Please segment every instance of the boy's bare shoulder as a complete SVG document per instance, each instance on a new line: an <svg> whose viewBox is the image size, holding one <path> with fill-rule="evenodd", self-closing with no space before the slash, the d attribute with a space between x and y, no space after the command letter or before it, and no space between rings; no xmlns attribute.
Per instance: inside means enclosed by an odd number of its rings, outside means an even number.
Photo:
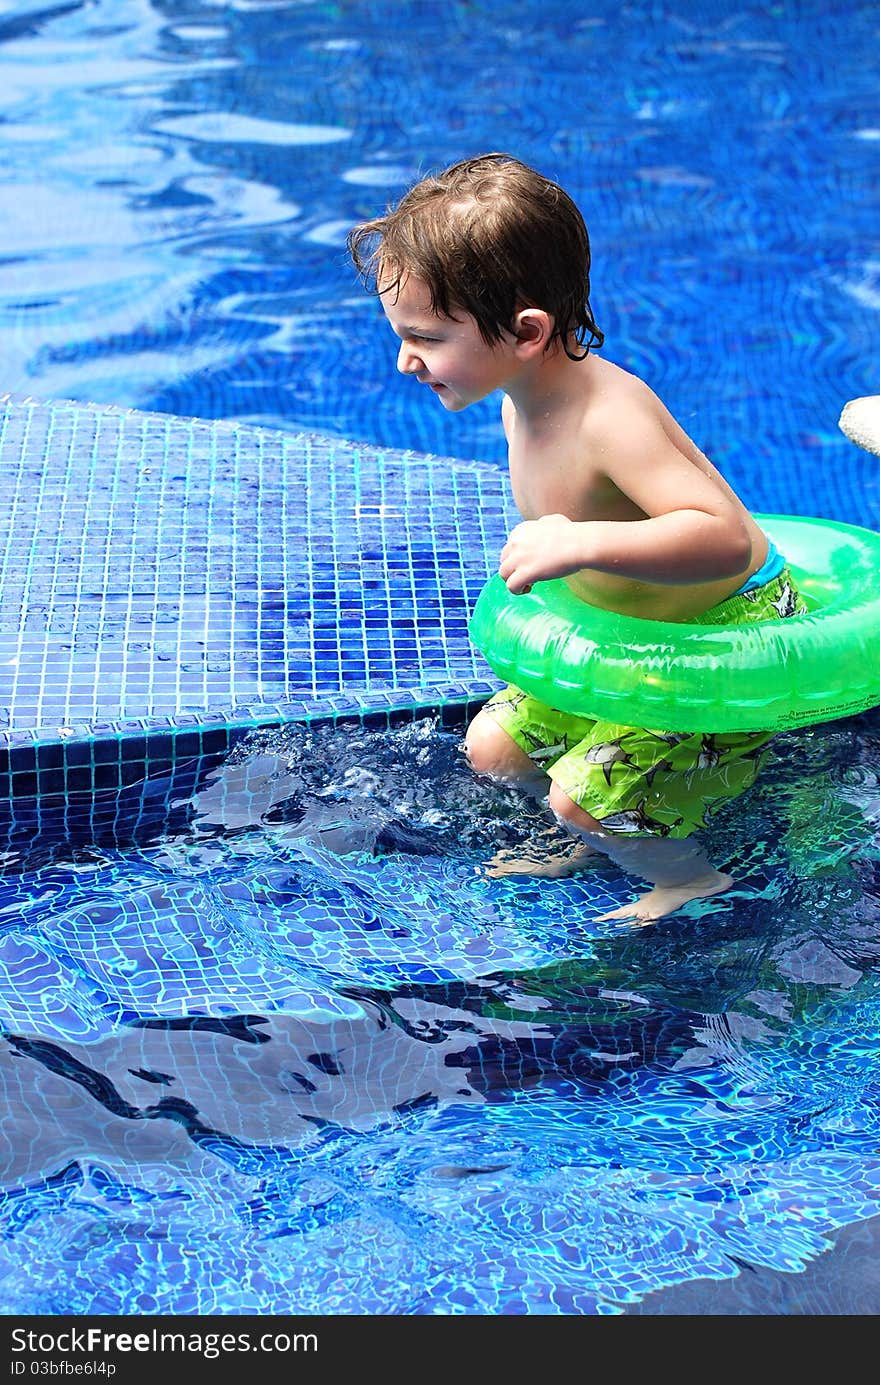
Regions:
<svg viewBox="0 0 880 1385"><path fill-rule="evenodd" d="M598 416L605 408L614 409L624 402L630 407L649 411L661 402L643 379L611 361L596 357L593 363L593 376L591 382L591 402Z"/></svg>
<svg viewBox="0 0 880 1385"><path fill-rule="evenodd" d="M649 385L639 377L609 362L603 362L603 372L596 374L589 402L581 420L580 443L594 473L604 475L611 483L631 496L647 513L651 508L651 491L658 491L662 475L668 484L696 486L694 469L709 477L719 480L711 463Z"/></svg>
<svg viewBox="0 0 880 1385"><path fill-rule="evenodd" d="M584 421L588 433L597 444L612 440L619 446L642 443L653 434L665 433L673 421L664 405L648 384L639 377L609 361L602 360L600 370L595 374Z"/></svg>

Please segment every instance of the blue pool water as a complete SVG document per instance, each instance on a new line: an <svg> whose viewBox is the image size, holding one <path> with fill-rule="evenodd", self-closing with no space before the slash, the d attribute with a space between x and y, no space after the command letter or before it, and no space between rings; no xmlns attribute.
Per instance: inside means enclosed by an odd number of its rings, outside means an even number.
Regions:
<svg viewBox="0 0 880 1385"><path fill-rule="evenodd" d="M875 713L779 738L761 781L711 827L710 854L733 869L737 888L644 930L593 922L626 885L608 866L559 883L487 879L478 867L499 845L518 846L543 824L535 807L468 774L454 717L384 727L304 725L250 732L229 754L177 760L115 792L5 805L0 838L0 996L3 1086L0 1311L7 1314L843 1314L877 1312L878 1113L880 724ZM596 311L611 357L645 375L756 509L825 515L880 528L876 473L836 427L845 400L877 391L879 111L875 6L596 5L573 18L570 3L371 4L93 0L91 4L0 6L0 385L13 393L251 422L502 464L496 400L451 418L393 373L394 340L345 262L344 232L423 170L481 148L508 148L561 180L583 206L593 235Z"/></svg>
<svg viewBox="0 0 880 1385"><path fill-rule="evenodd" d="M475 869L499 843L516 847L539 825L515 796L476 782L463 764L459 735L422 721L391 731L294 727L255 734L222 762L185 768L143 797L141 818L93 815L79 830L47 821L11 847L0 898L3 973L16 976L16 1012L4 1014L3 1081L12 1118L3 1122L2 1302L5 1312L419 1314L698 1311L726 1287L729 1312L875 1312L877 1281L837 1263L830 1293L816 1295L807 1270L834 1242L834 1231L871 1217L880 1185L876 1064L880 899L877 723L782 738L777 760L740 811L712 832L712 849L736 871L738 888L646 930L592 922L620 888L609 867L560 883L486 879ZM682 1310L657 1291L691 1292Z"/></svg>

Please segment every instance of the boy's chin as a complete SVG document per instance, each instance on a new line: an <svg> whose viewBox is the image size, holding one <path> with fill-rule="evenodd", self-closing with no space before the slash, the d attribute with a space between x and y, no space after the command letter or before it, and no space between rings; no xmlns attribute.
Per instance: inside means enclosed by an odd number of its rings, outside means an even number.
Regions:
<svg viewBox="0 0 880 1385"><path fill-rule="evenodd" d="M445 389L434 392L442 406L449 412L459 412L467 408L470 401L464 400Z"/></svg>

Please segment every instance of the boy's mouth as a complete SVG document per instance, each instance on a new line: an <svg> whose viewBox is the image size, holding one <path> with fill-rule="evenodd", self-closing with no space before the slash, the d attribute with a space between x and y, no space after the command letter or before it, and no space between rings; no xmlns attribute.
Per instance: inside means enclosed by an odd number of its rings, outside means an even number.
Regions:
<svg viewBox="0 0 880 1385"><path fill-rule="evenodd" d="M439 394L447 389L447 386L441 382L433 380L427 377L417 377L418 383L428 387L435 393Z"/></svg>

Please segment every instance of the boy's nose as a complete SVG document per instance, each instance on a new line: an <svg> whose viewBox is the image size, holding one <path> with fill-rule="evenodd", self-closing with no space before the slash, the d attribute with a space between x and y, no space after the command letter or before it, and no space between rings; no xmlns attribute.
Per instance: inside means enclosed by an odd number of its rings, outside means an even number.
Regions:
<svg viewBox="0 0 880 1385"><path fill-rule="evenodd" d="M421 367L422 363L419 357L406 342L402 342L399 349L397 360L397 368L400 372L405 374L416 373Z"/></svg>

